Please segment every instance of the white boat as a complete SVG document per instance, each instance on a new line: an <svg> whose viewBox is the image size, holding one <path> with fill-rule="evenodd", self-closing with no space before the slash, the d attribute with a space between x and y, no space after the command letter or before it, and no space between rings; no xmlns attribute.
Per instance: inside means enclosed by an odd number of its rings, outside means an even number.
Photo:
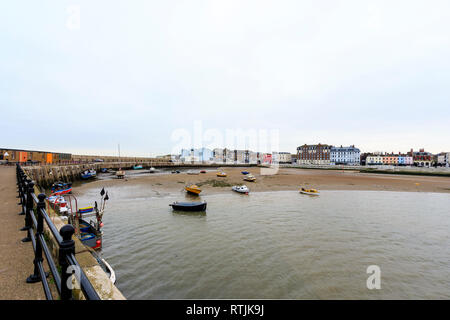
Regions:
<svg viewBox="0 0 450 320"><path fill-rule="evenodd" d="M233 185L232 190L239 193L243 193L248 194L250 190L249 189L246 185L241 185L243 186L234 186Z"/></svg>
<svg viewBox="0 0 450 320"><path fill-rule="evenodd" d="M153 167L152 166L149 170L150 173L154 173L156 169Z"/></svg>
<svg viewBox="0 0 450 320"><path fill-rule="evenodd" d="M47 198L47 199L49 203L55 210L59 211L60 214L64 214L68 212L67 203L67 202L63 196L59 195L55 195Z"/></svg>

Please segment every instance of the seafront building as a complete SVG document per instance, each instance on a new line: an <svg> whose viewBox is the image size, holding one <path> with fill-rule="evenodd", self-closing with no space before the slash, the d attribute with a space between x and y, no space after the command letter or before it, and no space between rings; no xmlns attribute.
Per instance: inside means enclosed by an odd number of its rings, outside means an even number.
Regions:
<svg viewBox="0 0 450 320"><path fill-rule="evenodd" d="M446 167L450 167L450 152L442 152L437 155L437 165L440 166Z"/></svg>
<svg viewBox="0 0 450 320"><path fill-rule="evenodd" d="M275 163L284 164L288 164L292 163L291 154L288 152L274 152L276 151L272 152L272 161Z"/></svg>
<svg viewBox="0 0 450 320"><path fill-rule="evenodd" d="M331 164L340 165L338 164L347 165L359 165L360 163L360 149L356 148L353 144L352 146L346 147L341 146L339 147L331 147L330 152L330 164Z"/></svg>
<svg viewBox="0 0 450 320"><path fill-rule="evenodd" d="M301 165L302 164L310 164L323 165L330 164L330 155L332 146L325 144L320 144L315 145L309 145L305 144L297 148L297 163Z"/></svg>
<svg viewBox="0 0 450 320"><path fill-rule="evenodd" d="M423 148L418 151L419 152L414 152L412 148L407 154L413 158L413 162L415 166L422 167L429 167L433 165L433 157L431 153L426 151L425 152Z"/></svg>

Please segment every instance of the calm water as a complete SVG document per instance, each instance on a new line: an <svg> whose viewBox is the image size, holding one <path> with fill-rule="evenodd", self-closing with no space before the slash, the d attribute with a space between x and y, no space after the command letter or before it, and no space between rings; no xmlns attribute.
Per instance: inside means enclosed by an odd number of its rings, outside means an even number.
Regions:
<svg viewBox="0 0 450 320"><path fill-rule="evenodd" d="M252 193L248 196L232 193L202 196L208 203L207 214L199 215L174 213L168 203L186 199L185 193L167 194L135 187L118 186L109 189L110 200L104 218L104 247L101 255L115 268L118 288L130 299L171 299L176 298L199 299L256 298L285 299L409 299L450 298L450 198L449 194L358 191L323 191L319 197L300 195L297 191ZM368 276L366 270L369 265L378 265L381 269L381 290L367 290L366 283ZM80 203L88 204L97 199L98 189L90 189L78 198Z"/></svg>

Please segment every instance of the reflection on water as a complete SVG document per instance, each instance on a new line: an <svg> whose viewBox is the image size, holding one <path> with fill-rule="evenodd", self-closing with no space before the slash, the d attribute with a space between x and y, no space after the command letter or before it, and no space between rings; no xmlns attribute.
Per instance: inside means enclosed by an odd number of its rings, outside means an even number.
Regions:
<svg viewBox="0 0 450 320"><path fill-rule="evenodd" d="M157 195L151 190L144 190L126 186L117 186L109 189L110 200L104 218L104 246L102 255L116 270L118 288L130 299L216 298L329 299L377 299L381 298L408 299L450 298L450 258L449 241L450 219L449 215L450 199L448 194L359 191L323 191L319 197L312 197L289 191L252 193L246 197L235 193L193 196L184 193ZM173 211L167 204L177 201L202 201L208 201L207 213L199 214ZM368 265L378 265L381 269L381 290L368 290L366 285ZM80 203L96 198L98 190L93 188L78 199Z"/></svg>

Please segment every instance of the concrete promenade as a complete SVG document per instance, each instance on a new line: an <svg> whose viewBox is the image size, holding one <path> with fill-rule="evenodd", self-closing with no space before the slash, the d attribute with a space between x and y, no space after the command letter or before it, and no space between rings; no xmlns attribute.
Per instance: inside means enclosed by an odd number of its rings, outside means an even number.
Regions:
<svg viewBox="0 0 450 320"><path fill-rule="evenodd" d="M21 241L26 235L25 231L18 230L24 226L24 216L18 214L21 210L21 206L18 205L19 201L16 183L15 167L10 167L0 166L0 217L1 221L0 232L0 300L43 300L45 297L41 282L30 284L26 284L26 278L33 273L33 261L34 255L31 242L23 243Z"/></svg>

